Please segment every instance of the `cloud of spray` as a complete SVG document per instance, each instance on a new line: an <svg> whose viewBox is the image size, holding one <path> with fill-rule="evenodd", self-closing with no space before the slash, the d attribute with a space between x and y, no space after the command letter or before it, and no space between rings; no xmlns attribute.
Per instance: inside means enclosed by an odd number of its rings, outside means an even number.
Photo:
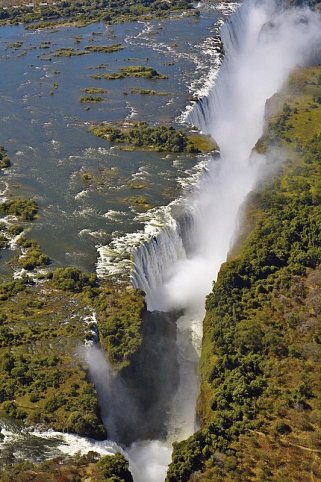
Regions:
<svg viewBox="0 0 321 482"><path fill-rule="evenodd" d="M133 444L128 451L129 465L135 482L163 482L165 479L168 465L170 461L172 451L168 444L157 441L145 441L143 442L138 442Z"/></svg>
<svg viewBox="0 0 321 482"><path fill-rule="evenodd" d="M112 390L114 375L109 363L103 351L95 344L92 344L85 347L82 355L89 367L89 374L96 388L97 393L100 406L101 416L105 426L108 430L108 437L115 440L116 427L114 425L112 394Z"/></svg>
<svg viewBox="0 0 321 482"><path fill-rule="evenodd" d="M108 432L108 438L114 440L118 439L120 430L126 430L126 418L129 413L132 420L133 416L138 427L142 420L142 414L134 409L135 402L131 398L125 387L119 382L115 384L116 376L113 372L107 360L103 351L96 345L85 346L82 356L88 364L91 378L94 383L96 388L101 409L101 415L105 426ZM133 443L127 450L118 446L112 442L91 442L93 446L92 449L97 451L102 454L109 453L115 453L120 450L128 460L131 472L135 482L163 482L165 478L168 465L170 461L172 449L171 444L157 440L152 441L147 440ZM90 442L86 441L86 448Z"/></svg>

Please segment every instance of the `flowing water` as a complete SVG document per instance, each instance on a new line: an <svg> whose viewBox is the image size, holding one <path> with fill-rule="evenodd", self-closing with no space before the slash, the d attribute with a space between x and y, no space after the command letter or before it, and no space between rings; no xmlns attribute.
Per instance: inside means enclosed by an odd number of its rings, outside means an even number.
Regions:
<svg viewBox="0 0 321 482"><path fill-rule="evenodd" d="M106 26L100 23L81 28L63 28L59 30L29 31L22 26L0 27L0 63L3 74L0 80L1 115L0 122L1 143L8 149L13 165L4 180L10 181L10 190L19 195L35 196L39 205L42 217L33 225L33 235L56 264L71 264L90 271L94 271L97 260L97 249L104 254L98 258L97 272L103 276L129 268L127 259L132 245L140 242L146 216L152 217L134 201L142 195L151 206L158 207L165 206L182 192L184 185L192 180L202 157L150 152L127 152L114 149L108 142L94 137L87 129L88 123L103 121L143 120L154 123L172 121L183 112L190 99L217 65L219 57L212 40L230 7L225 9L203 8L200 17L177 18ZM129 65L148 65L169 77L163 81L129 78L110 81L91 78ZM119 44L125 49L111 53L91 52L85 55L57 58L54 53L61 48L72 48L79 53L89 46ZM83 104L79 99L86 94L81 90L90 87L107 89L103 103ZM151 89L165 95L139 95L135 89ZM88 172L93 176L93 182L83 181L82 174ZM123 236L126 240L125 257L120 255L124 250ZM0 190L3 190L3 179L0 179ZM22 42L21 47L16 48L17 42ZM121 261L117 270L116 261Z"/></svg>
<svg viewBox="0 0 321 482"><path fill-rule="evenodd" d="M176 324L176 339L179 382L165 418L164 435L154 440L136 440L126 451L136 482L159 481L164 480L171 453L171 443L191 435L196 430L195 407L198 388L197 366L202 334L202 321L204 314L204 302L221 265L225 261L241 217L241 208L248 194L262 175L266 159L251 150L262 133L266 100L282 87L292 69L308 61L307 55L320 45L320 23L318 17L306 9L283 11L273 2L248 0L224 25L221 33L224 46L225 57L218 76L213 72L210 85L205 86L205 96L198 102L181 111L179 117L213 135L220 145L220 158L211 156L198 160L203 168L188 172L186 179L196 179L186 194L166 207L154 209L139 219L145 227L138 234L133 228L130 234L122 234L107 246L102 242L99 250L98 271L102 277L116 271L115 263L127 242L127 251L136 246L133 253L132 283L145 291L148 310L159 318L179 313ZM102 405L108 389L108 365L103 372L104 383L100 384L101 370L105 362L89 355L89 361ZM157 41L154 46L151 40L151 48L163 55L173 47ZM146 32L142 30L135 37L135 48L139 48ZM152 22L148 27L157 29L157 24ZM135 424L140 424L139 413ZM131 104L134 110L140 108ZM114 399L117 405L117 392Z"/></svg>

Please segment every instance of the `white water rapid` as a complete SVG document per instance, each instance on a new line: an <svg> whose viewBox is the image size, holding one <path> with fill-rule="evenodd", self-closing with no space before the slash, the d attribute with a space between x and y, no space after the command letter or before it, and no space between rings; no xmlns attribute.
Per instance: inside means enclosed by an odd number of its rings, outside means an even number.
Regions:
<svg viewBox="0 0 321 482"><path fill-rule="evenodd" d="M283 10L279 2L250 0L245 2L223 27L221 32L225 55L218 77L208 95L195 105L188 115L188 121L214 137L220 146L220 159L209 159L208 164L193 195L186 200L184 214L170 220L170 224L158 235L135 250L132 283L145 291L148 309L162 311L181 310L183 314L177 321L177 335L180 381L169 416L166 441L145 441L131 447L129 454L136 482L159 482L164 480L171 452L170 445L173 440L180 440L192 434L196 430L195 407L198 388L197 375L197 364L202 334L202 320L204 316L204 302L221 265L225 261L240 220L242 204L262 174L265 158L251 151L263 132L265 105L267 99L280 89L292 70L308 61L308 57L320 44L321 33L319 16L306 8Z"/></svg>

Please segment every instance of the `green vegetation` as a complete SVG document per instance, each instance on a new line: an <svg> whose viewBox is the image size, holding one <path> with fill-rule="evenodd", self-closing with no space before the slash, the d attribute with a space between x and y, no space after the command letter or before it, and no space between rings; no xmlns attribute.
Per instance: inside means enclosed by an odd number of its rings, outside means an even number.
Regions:
<svg viewBox="0 0 321 482"><path fill-rule="evenodd" d="M92 52L106 53L110 53L119 51L124 48L122 45L118 44L107 46L88 46L83 50L72 48L74 47L61 48L55 51L49 52L48 54L40 56L43 59L47 59L51 58L81 56L86 55ZM49 49L51 42L43 42L39 48L44 49Z"/></svg>
<svg viewBox="0 0 321 482"><path fill-rule="evenodd" d="M114 45L104 46L100 45L90 46L85 47L85 51L86 50L90 52L109 53L117 52L124 49L124 47L120 44L112 44Z"/></svg>
<svg viewBox="0 0 321 482"><path fill-rule="evenodd" d="M18 244L22 249L22 253L18 260L18 263L23 269L31 271L37 268L45 266L50 263L49 257L42 252L39 245L36 241L27 239L23 236L19 238L17 245Z"/></svg>
<svg viewBox="0 0 321 482"><path fill-rule="evenodd" d="M6 201L0 204L0 215L5 215L3 216L12 215L17 217L21 220L28 221L35 219L38 209L36 201L29 199L24 199L16 198L18 199L10 200Z"/></svg>
<svg viewBox="0 0 321 482"><path fill-rule="evenodd" d="M102 168L98 172L88 171L80 171L80 177L83 182L88 185L89 184L93 185L99 188L103 186L105 187L114 185L115 182L118 175L118 170L115 168Z"/></svg>
<svg viewBox="0 0 321 482"><path fill-rule="evenodd" d="M136 148L144 150L159 151L198 153L200 151L185 132L181 130L176 130L172 127L162 126L150 126L144 122L138 122L125 127L115 127L111 124L107 123L103 123L99 125L90 125L90 131L95 135L105 139L113 143L120 144L124 144L129 148Z"/></svg>
<svg viewBox="0 0 321 482"><path fill-rule="evenodd" d="M107 89L94 87L89 87L81 90L83 92L87 94L95 95L98 94L104 94L110 92Z"/></svg>
<svg viewBox="0 0 321 482"><path fill-rule="evenodd" d="M105 74L101 76L107 80L117 80L126 78L130 77L135 78L143 78L151 80L167 79L167 76L164 75L157 72L154 68L145 66L130 66L126 67L122 67L118 72Z"/></svg>
<svg viewBox="0 0 321 482"><path fill-rule="evenodd" d="M167 92L157 91L149 89L134 88L129 91L133 94L147 95L151 95L166 96L170 94Z"/></svg>
<svg viewBox="0 0 321 482"><path fill-rule="evenodd" d="M0 284L0 301L2 301L7 300L26 288L28 281L26 278L19 278L19 279L11 281L3 282Z"/></svg>
<svg viewBox="0 0 321 482"><path fill-rule="evenodd" d="M8 155L6 150L5 150L3 146L0 146L0 169L5 169L10 167L11 163Z"/></svg>
<svg viewBox="0 0 321 482"><path fill-rule="evenodd" d="M87 96L81 97L80 100L81 103L99 103L104 101L104 98L100 96L97 96L89 95Z"/></svg>
<svg viewBox="0 0 321 482"><path fill-rule="evenodd" d="M49 257L42 252L39 245L36 241L26 239L22 234L23 230L22 226L13 222L5 223L0 221L0 250L8 248L10 240L21 234L16 243L19 252L11 263L32 272L35 268L46 266L50 263ZM25 222L34 220L38 211L38 207L36 201L32 199L24 199L18 198L5 201L0 204L0 218L6 216L12 216L16 217L20 220ZM26 280L17 280L6 282L0 282L0 300L4 300L24 289ZM1 167L10 167L10 161L4 148L0 146Z"/></svg>
<svg viewBox="0 0 321 482"><path fill-rule="evenodd" d="M298 481L317 480L321 478L321 388L320 384L321 358L321 213L320 205L321 181L321 139L320 132L321 110L315 99L321 94L321 68L303 69L291 77L289 89L272 100L269 109L271 116L264 138L259 143L260 150L268 151L270 145L281 157L286 151L286 161L280 167L280 172L268 180L260 191L252 194L247 207L248 228L227 262L222 267L212 292L207 298L201 364L201 391L198 405L201 429L188 439L175 445L172 463L167 474L167 482L208 481Z"/></svg>
<svg viewBox="0 0 321 482"><path fill-rule="evenodd" d="M102 480L117 480L127 482L133 482L133 479L128 469L129 465L124 456L119 453L114 456L107 456L103 457L97 462L98 472L98 476L100 475L105 478Z"/></svg>
<svg viewBox="0 0 321 482"><path fill-rule="evenodd" d="M29 425L40 424L44 427L50 427L60 431L66 431L100 439L107 435L100 419L95 389L88 378L85 364L81 357L80 345L87 339L92 339L90 328L82 320L96 310L101 344L106 351L113 365L119 369L128 366L132 357L141 346L141 328L144 299L140 292L122 285L114 286L111 282L99 285L95 275L84 273L74 267L56 269L48 274L48 280L44 280L38 285L26 278L3 282L0 286L0 373L2 382L0 392L0 412ZM28 252L28 259L34 256L33 264L37 264L37 255L34 241L30 242L32 253Z"/></svg>
<svg viewBox="0 0 321 482"><path fill-rule="evenodd" d="M50 273L50 278L52 278L52 286L63 291L68 291L76 293L81 292L86 288L92 288L97 286L97 278L95 274L89 274L81 272L79 269L71 267L64 268L58 268L52 273Z"/></svg>
<svg viewBox="0 0 321 482"><path fill-rule="evenodd" d="M26 4L29 2L22 0L17 0L11 3L7 0L8 9L0 8L0 24L17 24L22 22L29 24L30 28L43 28L54 27L62 25L72 25L81 26L96 22L102 21L108 23L120 23L145 19L165 17L176 12L186 11L196 12L193 8L193 4L188 0L173 0L170 2L165 2L161 0L151 0L147 2L143 0L138 0L130 4L125 0L118 0L111 3L109 0L68 0L61 2L53 2L53 0L49 0L49 2L37 2L31 7Z"/></svg>
<svg viewBox="0 0 321 482"><path fill-rule="evenodd" d="M55 57L63 57L80 56L88 54L88 52L87 51L70 48L62 48L50 53L50 56Z"/></svg>
<svg viewBox="0 0 321 482"><path fill-rule="evenodd" d="M126 182L126 184L130 189L135 190L140 190L146 188L146 183L140 181L130 180Z"/></svg>
<svg viewBox="0 0 321 482"><path fill-rule="evenodd" d="M22 279L0 284L0 293L4 293L0 307L0 370L1 374L0 411L29 425L39 424L62 431L67 431L98 438L105 438L105 430L100 420L95 389L88 379L84 365L77 352L80 342L86 338L86 332L83 319L88 310L80 298L68 293L52 288L48 281L38 286Z"/></svg>
<svg viewBox="0 0 321 482"><path fill-rule="evenodd" d="M107 353L110 360L114 367L118 369L128 366L133 356L141 346L142 338L142 314L145 309L145 305L143 293L126 285L122 285L116 286L111 283L104 282L100 287L99 295L92 301L98 315L98 325L101 345Z"/></svg>
<svg viewBox="0 0 321 482"><path fill-rule="evenodd" d="M142 196L133 196L129 198L124 199L124 201L127 205L131 205L141 210L148 210L152 208L152 206L148 201L147 197L140 195ZM139 184L138 186L139 190L141 187ZM136 188L137 190L137 186L136 184ZM131 188L133 189L132 185Z"/></svg>
<svg viewBox="0 0 321 482"><path fill-rule="evenodd" d="M194 134L189 134L188 136L190 143L192 143L195 148L197 152L207 153L216 150L218 150L218 145L210 135L203 135L196 133L192 133Z"/></svg>
<svg viewBox="0 0 321 482"><path fill-rule="evenodd" d="M54 459L37 464L29 462L23 461L8 465L4 468L0 469L0 478L1 482L11 482L14 480L21 482L43 482L74 481L74 482L86 480L88 482L134 482L128 468L128 463L121 453L111 456L101 456L94 452L89 452L88 454L80 456L66 457L61 456Z"/></svg>
<svg viewBox="0 0 321 482"><path fill-rule="evenodd" d="M50 262L49 257L42 252L39 245L36 241L28 239L21 235L16 242L19 253L11 263L31 272L36 268L47 266ZM37 203L31 199L18 199L8 200L0 204L0 216L12 216L16 217L20 220L25 222L34 220L38 211ZM10 238L11 239L23 233L23 226L13 223L0 223L0 249L4 249L8 247ZM11 290L10 286L15 287L16 282L10 282L0 286L0 299L6 299Z"/></svg>

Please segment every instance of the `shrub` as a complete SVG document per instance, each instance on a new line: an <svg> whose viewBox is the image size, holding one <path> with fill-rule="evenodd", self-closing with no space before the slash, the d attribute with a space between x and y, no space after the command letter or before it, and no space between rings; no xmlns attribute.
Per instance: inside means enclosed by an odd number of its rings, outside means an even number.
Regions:
<svg viewBox="0 0 321 482"><path fill-rule="evenodd" d="M29 199L23 199L17 198L19 199L4 201L0 206L0 214L7 215L12 215L16 216L22 220L27 221L34 220L38 210L38 208L36 201Z"/></svg>
<svg viewBox="0 0 321 482"><path fill-rule="evenodd" d="M115 455L110 455L104 456L97 462L97 466L99 470L101 476L106 480L116 480L120 482L133 482L133 478L129 471L129 465L127 461L122 454L118 453Z"/></svg>
<svg viewBox="0 0 321 482"><path fill-rule="evenodd" d="M76 268L68 267L66 268L57 268L53 273L52 278L53 286L62 290L66 291L79 292L83 291L87 287L95 287L97 284L97 278L95 274L84 273L80 270Z"/></svg>

